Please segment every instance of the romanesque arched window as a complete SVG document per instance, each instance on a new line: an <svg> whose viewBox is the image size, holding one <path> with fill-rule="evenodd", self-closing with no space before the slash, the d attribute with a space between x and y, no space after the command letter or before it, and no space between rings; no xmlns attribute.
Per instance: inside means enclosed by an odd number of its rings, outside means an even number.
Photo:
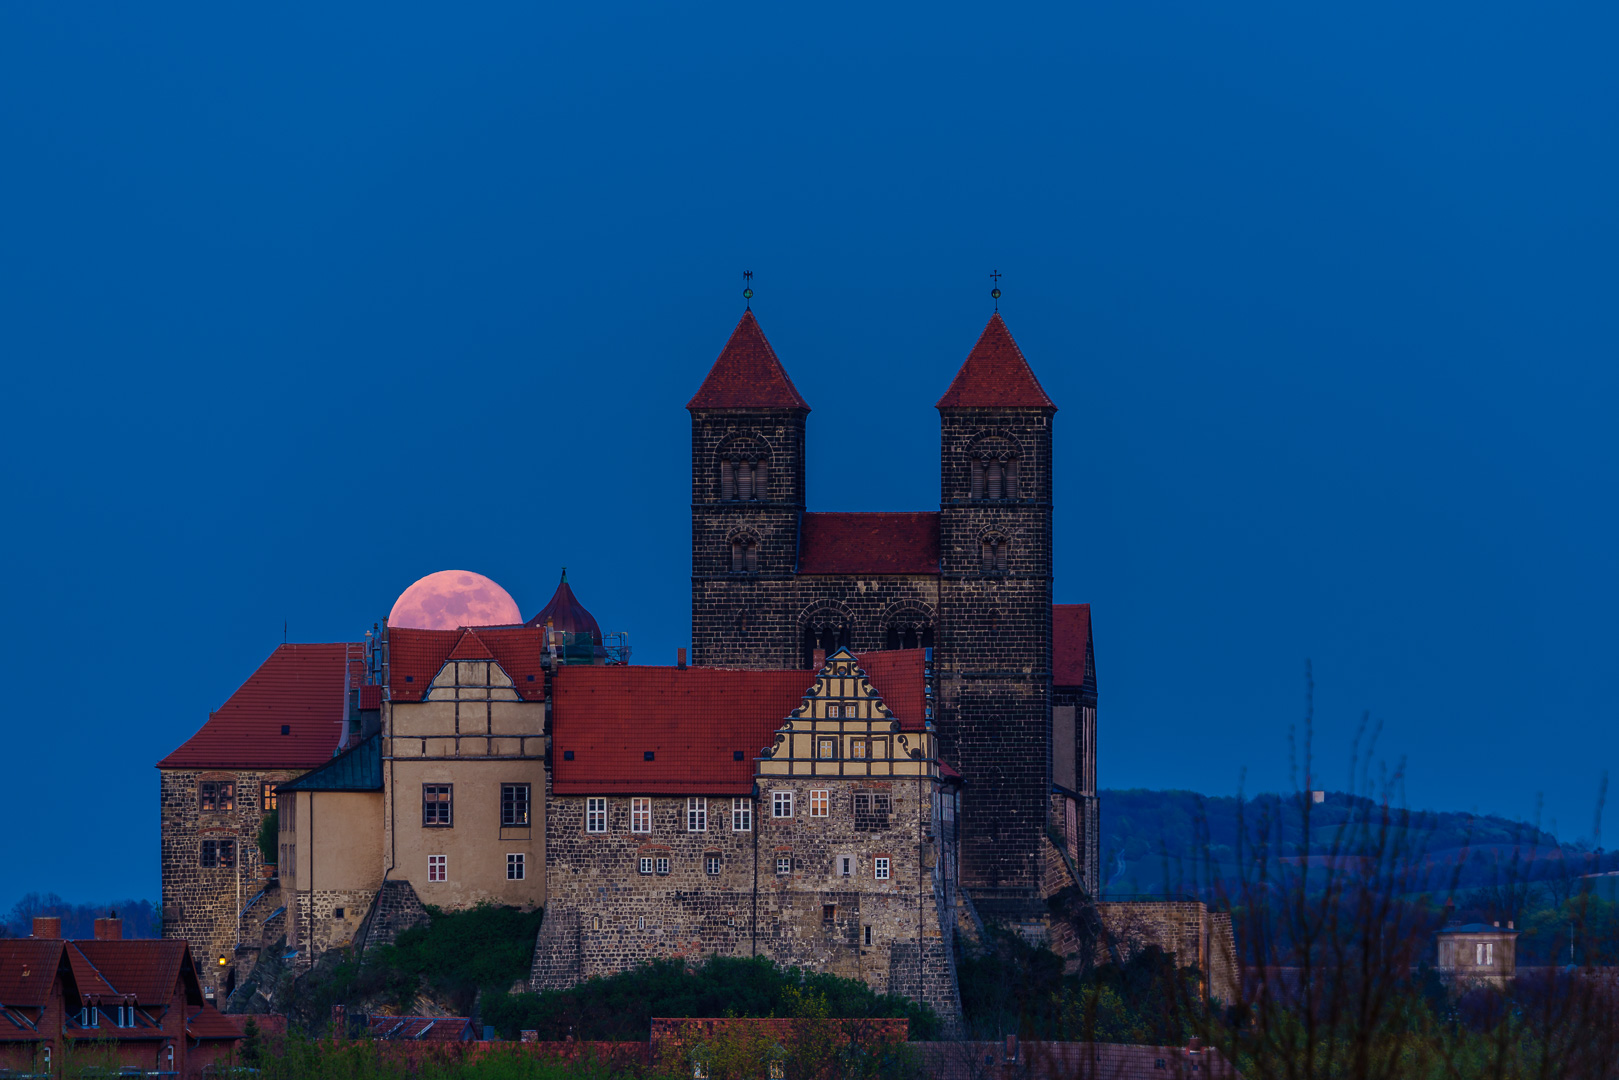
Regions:
<svg viewBox="0 0 1619 1080"><path fill-rule="evenodd" d="M886 631L885 646L889 650L905 649L930 648L934 646L933 613L926 605L903 601L889 608L881 618Z"/></svg>
<svg viewBox="0 0 1619 1080"><path fill-rule="evenodd" d="M720 453L720 498L725 501L754 501L767 499L769 488L769 467L768 456L758 444L750 439L739 439L727 445Z"/></svg>
<svg viewBox="0 0 1619 1080"><path fill-rule="evenodd" d="M731 540L731 570L732 574L756 573L758 569L758 540L750 535L740 535Z"/></svg>
<svg viewBox="0 0 1619 1080"><path fill-rule="evenodd" d="M986 533L981 539L981 572L986 573L1006 573L1008 566L1009 543L1007 538L997 533Z"/></svg>
<svg viewBox="0 0 1619 1080"><path fill-rule="evenodd" d="M999 500L1018 498L1020 493L1019 470L1021 456L1018 447L1011 439L996 434L977 438L969 451L971 473L970 498Z"/></svg>

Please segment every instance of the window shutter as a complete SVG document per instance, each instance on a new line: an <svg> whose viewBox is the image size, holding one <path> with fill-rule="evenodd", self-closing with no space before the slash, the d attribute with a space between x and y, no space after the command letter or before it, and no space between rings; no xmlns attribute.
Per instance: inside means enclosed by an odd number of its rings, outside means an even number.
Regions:
<svg viewBox="0 0 1619 1080"><path fill-rule="evenodd" d="M985 483L984 478L984 463L982 459L974 457L972 461L971 484L971 498L984 498Z"/></svg>
<svg viewBox="0 0 1619 1080"><path fill-rule="evenodd" d="M1001 498L1003 493L1002 472L1004 465L998 461L987 462L988 476L988 498L997 499Z"/></svg>
<svg viewBox="0 0 1619 1080"><path fill-rule="evenodd" d="M747 542L744 546L745 570L750 573L757 572L757 560L758 544L751 542Z"/></svg>
<svg viewBox="0 0 1619 1080"><path fill-rule="evenodd" d="M755 481L755 497L759 499L769 499L768 478L768 461L761 460L757 463Z"/></svg>
<svg viewBox="0 0 1619 1080"><path fill-rule="evenodd" d="M733 462L729 459L721 459L721 499L735 499L735 482Z"/></svg>
<svg viewBox="0 0 1619 1080"><path fill-rule="evenodd" d="M1018 458L1014 456L1008 459L1006 463L1005 497L1010 498L1017 498L1019 493L1018 476Z"/></svg>

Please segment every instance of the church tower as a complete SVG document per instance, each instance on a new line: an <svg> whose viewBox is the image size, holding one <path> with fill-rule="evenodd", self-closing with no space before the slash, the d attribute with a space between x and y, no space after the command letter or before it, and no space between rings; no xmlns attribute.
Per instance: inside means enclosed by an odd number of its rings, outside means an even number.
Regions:
<svg viewBox="0 0 1619 1080"><path fill-rule="evenodd" d="M1051 788L1052 526L1052 428L1056 406L1045 393L998 313L990 321L937 406L941 416L940 627L935 657L940 703L938 726L945 755L971 781L963 793L961 878L983 913L1011 920L1036 919L1045 912L1039 898L1041 856Z"/></svg>
<svg viewBox="0 0 1619 1080"><path fill-rule="evenodd" d="M805 433L809 404L801 397L750 310L745 313L688 407L692 426L692 663L701 665L758 668L798 668L793 628L773 625L783 619L781 599L792 591L797 559L799 521L805 507Z"/></svg>

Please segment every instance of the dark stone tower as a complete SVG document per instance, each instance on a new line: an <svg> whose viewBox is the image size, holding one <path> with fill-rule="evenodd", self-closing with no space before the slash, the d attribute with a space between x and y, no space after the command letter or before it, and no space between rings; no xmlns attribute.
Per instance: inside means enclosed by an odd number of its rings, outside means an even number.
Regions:
<svg viewBox="0 0 1619 1080"><path fill-rule="evenodd" d="M961 878L986 916L1037 920L1044 912L1039 896L1042 847L1051 789L1050 742L1052 627L1052 427L1055 410L998 314L993 317L937 406L941 417L940 607L935 669L939 680L939 729L945 754L970 781L963 794Z"/></svg>
<svg viewBox="0 0 1619 1080"><path fill-rule="evenodd" d="M797 561L800 519L805 507L805 427L810 407L797 391L750 310L742 318L688 408L692 425L693 664L755 668L791 668L801 666L794 647L795 631L780 599L792 589Z"/></svg>

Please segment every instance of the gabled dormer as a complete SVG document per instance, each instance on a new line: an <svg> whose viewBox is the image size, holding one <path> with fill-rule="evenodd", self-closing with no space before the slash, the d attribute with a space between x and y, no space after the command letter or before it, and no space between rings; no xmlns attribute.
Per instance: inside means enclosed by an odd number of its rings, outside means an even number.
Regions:
<svg viewBox="0 0 1619 1080"><path fill-rule="evenodd" d="M829 655L799 707L791 712L776 734L774 744L760 760L759 773L763 776L840 777L846 778L940 776L931 721L905 722L888 707L850 650L841 647Z"/></svg>

